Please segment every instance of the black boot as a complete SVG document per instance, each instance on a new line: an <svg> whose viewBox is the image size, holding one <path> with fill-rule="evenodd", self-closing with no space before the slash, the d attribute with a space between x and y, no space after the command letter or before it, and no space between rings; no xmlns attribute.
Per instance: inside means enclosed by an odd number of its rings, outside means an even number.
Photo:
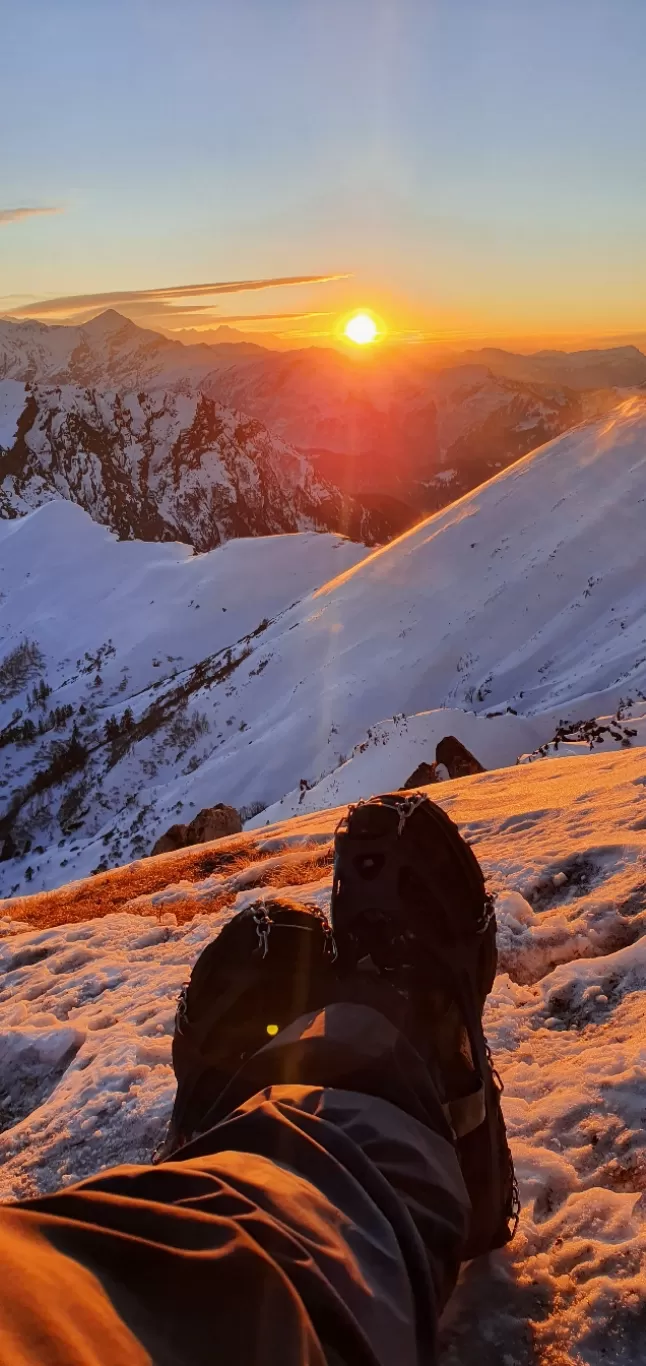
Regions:
<svg viewBox="0 0 646 1366"><path fill-rule="evenodd" d="M500 1101L502 1086L493 1067L482 1027L482 1011L495 977L497 961L495 915L477 859L445 812L423 794L393 793L352 806L336 832L331 915L341 974L356 975L358 966L375 970L407 999L405 1032L421 1055L441 1077L446 1111L455 1135L457 1151L472 1204L472 1221L465 1260L509 1242L516 1228L519 1210L518 1195Z"/></svg>
<svg viewBox="0 0 646 1366"><path fill-rule="evenodd" d="M167 1135L153 1160L166 1160L201 1131L202 1120L242 1064L284 1026L303 1014L324 1005L333 995L335 944L324 914L284 900L280 902L257 903L234 916L201 954L179 999L171 1057L177 1081L177 1093Z"/></svg>

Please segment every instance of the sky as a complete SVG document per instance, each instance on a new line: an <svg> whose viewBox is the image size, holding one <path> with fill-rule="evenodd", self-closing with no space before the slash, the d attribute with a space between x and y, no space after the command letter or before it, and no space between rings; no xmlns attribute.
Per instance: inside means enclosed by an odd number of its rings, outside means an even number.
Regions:
<svg viewBox="0 0 646 1366"><path fill-rule="evenodd" d="M3 135L0 145L0 310L53 320L88 316L110 302L142 324L174 329L233 326L326 342L342 317L355 308L372 308L392 335L445 341L625 338L646 332L646 5L643 0L235 0L21 0L1 0Z"/></svg>

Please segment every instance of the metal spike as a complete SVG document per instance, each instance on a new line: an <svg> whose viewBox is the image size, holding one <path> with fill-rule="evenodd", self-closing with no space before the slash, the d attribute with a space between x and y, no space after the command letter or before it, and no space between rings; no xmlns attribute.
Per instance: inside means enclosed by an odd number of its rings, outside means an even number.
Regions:
<svg viewBox="0 0 646 1366"><path fill-rule="evenodd" d="M259 942L262 952L263 959L267 956L269 949L269 935L272 927L272 923L265 907L260 905L254 909L253 916Z"/></svg>

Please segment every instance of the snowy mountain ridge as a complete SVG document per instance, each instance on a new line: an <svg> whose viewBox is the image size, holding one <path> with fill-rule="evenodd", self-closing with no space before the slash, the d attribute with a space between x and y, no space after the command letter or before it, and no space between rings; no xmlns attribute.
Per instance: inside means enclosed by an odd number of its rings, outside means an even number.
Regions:
<svg viewBox="0 0 646 1366"><path fill-rule="evenodd" d="M47 324L37 321L0 320L0 379L15 379L23 382L132 390L152 383L170 385L183 379L197 379L214 368L214 351L206 345L184 346L180 341L171 341L160 334L138 326L114 310L108 310L84 324Z"/></svg>
<svg viewBox="0 0 646 1366"><path fill-rule="evenodd" d="M589 349L569 353L557 350L545 350L527 355L521 355L495 348L485 348L464 353L464 361L486 365L493 373L526 382L565 384L576 389L616 386L625 388L646 385L646 355L634 345L624 345L603 349Z"/></svg>
<svg viewBox="0 0 646 1366"><path fill-rule="evenodd" d="M388 539L401 525L388 511L352 498L318 475L309 459L268 432L261 423L234 412L190 385L122 391L62 386L27 385L15 380L0 381L0 517L18 517L52 498L70 499L126 539L187 541L198 550L207 550L234 536L257 536L304 530L343 530L368 545Z"/></svg>

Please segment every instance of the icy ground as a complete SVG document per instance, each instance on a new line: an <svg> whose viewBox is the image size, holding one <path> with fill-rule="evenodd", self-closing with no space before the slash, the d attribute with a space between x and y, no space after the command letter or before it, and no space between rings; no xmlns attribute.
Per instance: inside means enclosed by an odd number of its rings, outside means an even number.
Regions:
<svg viewBox="0 0 646 1366"><path fill-rule="evenodd" d="M431 789L473 842L498 901L500 969L487 1013L487 1033L505 1084L505 1110L525 1208L513 1246L467 1267L443 1322L444 1366L611 1366L644 1361L646 1321L646 749L589 757L555 760L500 771ZM255 897L283 892L326 907L330 891L329 843L339 813L327 809L242 837L245 856L194 883L182 876L196 852L149 861L132 870L160 870L159 891L123 903L118 914L40 930L59 893L1 903L0 988L0 1193L5 1200L66 1184L118 1161L146 1161L163 1128L173 1098L170 1046L175 997L199 951L228 917ZM127 869L95 880L98 916L106 886L127 886ZM232 847L233 841L208 848L212 855Z"/></svg>

